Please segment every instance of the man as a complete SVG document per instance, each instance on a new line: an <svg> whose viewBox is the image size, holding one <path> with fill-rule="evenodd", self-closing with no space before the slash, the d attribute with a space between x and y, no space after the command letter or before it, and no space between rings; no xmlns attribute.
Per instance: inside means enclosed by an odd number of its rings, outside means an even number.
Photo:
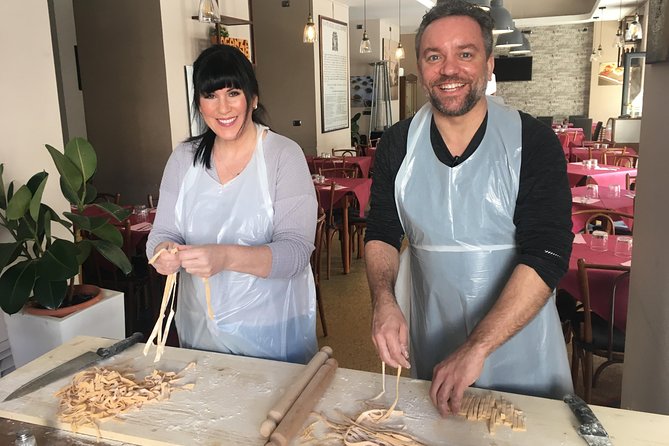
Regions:
<svg viewBox="0 0 669 446"><path fill-rule="evenodd" d="M484 92L493 70L491 19L488 13L462 0L440 2L425 15L415 38L420 80L430 100L411 121L401 121L385 132L377 150L366 241L367 274L373 301L372 335L379 357L391 367L409 367L409 339L413 376L433 380L429 396L442 415L458 412L465 387L472 385L506 391L559 398L572 389L567 356L552 291L568 267L572 239L570 214L571 200L562 148L551 130L526 114L486 99ZM393 292L400 265L398 250L406 234L411 278L410 329Z"/></svg>

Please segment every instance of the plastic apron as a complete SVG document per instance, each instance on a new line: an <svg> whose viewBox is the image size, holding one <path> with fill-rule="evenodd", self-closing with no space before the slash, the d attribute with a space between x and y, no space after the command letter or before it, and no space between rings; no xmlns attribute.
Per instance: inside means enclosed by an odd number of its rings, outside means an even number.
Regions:
<svg viewBox="0 0 669 446"><path fill-rule="evenodd" d="M516 265L517 251L513 218L519 183L522 145L520 116L517 111L488 100L487 128L482 143L470 157L457 166L449 167L439 162L434 154L430 140L431 104L424 106L412 120L409 130L406 155L396 177L395 187L396 203L402 224L409 241L409 267L411 271L411 294L410 325L412 372L418 378L431 380L434 367L461 345L496 301ZM566 350L553 295L532 321L487 358L476 386L518 393L560 398L572 389L571 379Z"/></svg>
<svg viewBox="0 0 669 446"><path fill-rule="evenodd" d="M180 270L177 311L175 319L181 347L301 363L307 363L317 351L316 329L315 286L310 266L292 279L264 279L253 275L231 271L223 271L210 277L211 303L214 314L213 320L208 317L203 280ZM201 164L189 168L182 183L175 210L177 228L187 244L235 244L247 246L263 245L272 241L274 210L270 195L264 154L262 133L267 127L257 126L257 147L245 169L235 178L225 184L221 184L210 176Z"/></svg>

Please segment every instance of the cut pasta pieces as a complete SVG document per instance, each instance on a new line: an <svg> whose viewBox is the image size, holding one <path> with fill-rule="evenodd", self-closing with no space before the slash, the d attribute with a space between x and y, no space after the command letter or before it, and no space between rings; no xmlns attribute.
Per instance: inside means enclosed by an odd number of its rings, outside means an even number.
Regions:
<svg viewBox="0 0 669 446"><path fill-rule="evenodd" d="M496 426L501 425L509 426L514 431L526 431L526 417L521 410L514 408L514 405L503 397L496 398L491 391L486 394L470 392L465 392L458 415L465 417L468 420L483 420L487 425L490 434L494 434Z"/></svg>
<svg viewBox="0 0 669 446"><path fill-rule="evenodd" d="M133 409L140 408L144 403L168 399L172 391L182 389L192 389L194 384L181 384L177 381L182 378L181 373L191 367L190 363L185 369L178 373L155 370L141 381L136 381L132 373L103 368L93 368L80 372L73 377L72 383L57 392L56 396L60 398L59 407L59 418L62 422L70 424L72 430L76 432L83 427L90 426L95 428L99 436L99 423Z"/></svg>

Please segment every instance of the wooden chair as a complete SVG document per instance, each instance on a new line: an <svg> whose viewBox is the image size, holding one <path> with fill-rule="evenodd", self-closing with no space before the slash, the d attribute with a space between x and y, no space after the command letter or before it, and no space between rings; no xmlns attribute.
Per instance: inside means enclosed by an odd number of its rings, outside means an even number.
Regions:
<svg viewBox="0 0 669 446"><path fill-rule="evenodd" d="M602 158L603 164L608 165L613 162L619 157L625 155L627 148L624 147L620 148L609 148L603 152Z"/></svg>
<svg viewBox="0 0 669 446"><path fill-rule="evenodd" d="M628 173L627 175L626 173L626 189L629 190L635 190L636 180L636 175L632 175Z"/></svg>
<svg viewBox="0 0 669 446"><path fill-rule="evenodd" d="M630 267L618 265L605 265L587 264L584 259L578 259L578 274L581 297L581 308L576 312L572 325L572 363L571 367L572 379L575 385L578 378L579 365L582 361L582 369L584 393L583 398L588 404L591 399L591 392L603 370L611 364L624 362L625 333L613 325L615 313L615 301L619 284L623 281L629 281ZM591 308L589 274L593 270L620 272L614 280L610 305L610 314L604 318L594 313ZM607 359L595 371L593 376L593 354Z"/></svg>
<svg viewBox="0 0 669 446"><path fill-rule="evenodd" d="M326 219L326 214L322 207L319 204L315 237L315 248L312 253L310 262L315 283L317 305L324 336L325 338L328 333L324 310L321 296L320 277L322 244Z"/></svg>
<svg viewBox="0 0 669 446"><path fill-rule="evenodd" d="M148 194L147 197L147 201L149 208L157 208L159 197L158 195Z"/></svg>
<svg viewBox="0 0 669 446"><path fill-rule="evenodd" d="M589 233L593 230L602 230L611 235L616 235L616 229L615 222L627 219L631 220L635 217L633 215L612 210L596 209L582 209L584 210L572 211L572 221L575 221L574 217L583 216L587 217L584 224L583 230L585 233ZM580 220L577 217L576 220Z"/></svg>
<svg viewBox="0 0 669 446"><path fill-rule="evenodd" d="M342 208L348 205L348 197L343 197L343 205L339 207L335 207L335 190L336 184L332 183L326 197L326 222L324 232L324 236L326 244L326 260L327 264L326 273L326 279L330 279L331 265L331 248L334 235L338 233L340 238L342 261L344 265L344 256L347 255L350 245L346 246L344 242L343 231L349 229L344 227L343 222L343 215Z"/></svg>
<svg viewBox="0 0 669 446"><path fill-rule="evenodd" d="M342 148L337 149L332 147L331 152L333 157L357 156L359 155L355 147L351 147L353 148Z"/></svg>
<svg viewBox="0 0 669 446"><path fill-rule="evenodd" d="M632 168L638 168L638 155L629 153L625 153L623 154L614 156L613 163L616 167L617 166Z"/></svg>
<svg viewBox="0 0 669 446"><path fill-rule="evenodd" d="M358 167L337 167L333 168L319 168L319 174L327 178L357 178L358 171Z"/></svg>
<svg viewBox="0 0 669 446"><path fill-rule="evenodd" d="M98 192L93 202L96 203L110 202L115 204L120 205L121 195L120 193L116 193L114 194L110 193Z"/></svg>

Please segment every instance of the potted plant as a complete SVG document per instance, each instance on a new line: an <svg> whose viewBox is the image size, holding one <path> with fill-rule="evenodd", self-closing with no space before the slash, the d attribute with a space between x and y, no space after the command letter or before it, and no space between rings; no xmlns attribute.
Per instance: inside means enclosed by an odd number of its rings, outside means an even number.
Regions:
<svg viewBox="0 0 669 446"><path fill-rule="evenodd" d="M227 30L224 26L220 25L218 27L213 26L209 28L209 32L210 40L212 44L220 44L222 38L230 36ZM217 28L219 29L217 33Z"/></svg>
<svg viewBox="0 0 669 446"><path fill-rule="evenodd" d="M64 212L62 217L41 200L49 175L44 171L35 173L24 186L15 187L13 180L6 189L3 177L4 164L0 164L0 223L14 240L0 245L0 308L9 315L16 313L28 304L36 304L47 309L54 309L71 304L74 293L74 279L93 248L128 275L131 270L131 264L122 250L123 239L121 233L109 220L113 218L118 221L126 218L130 212L113 203L92 203L98 193L90 182L96 170L97 158L91 143L82 138L75 138L67 143L63 153L51 146L46 146L60 175L61 192L71 205L71 212ZM66 228L69 238L58 238L52 231L53 223ZM97 206L106 215L86 216L83 211L90 205ZM86 231L96 237L93 239L82 239L79 231Z"/></svg>
<svg viewBox="0 0 669 446"><path fill-rule="evenodd" d="M353 146L361 144L361 140L359 131L360 129L358 121L361 117L361 113L357 112L351 119L351 142Z"/></svg>

